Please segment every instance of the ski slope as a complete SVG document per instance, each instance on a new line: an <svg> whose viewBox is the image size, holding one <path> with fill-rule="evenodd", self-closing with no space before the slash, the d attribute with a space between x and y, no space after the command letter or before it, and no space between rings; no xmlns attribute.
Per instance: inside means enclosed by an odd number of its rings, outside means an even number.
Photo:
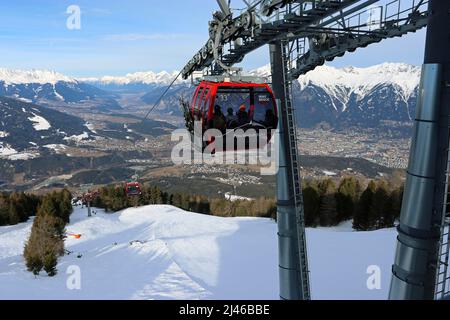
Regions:
<svg viewBox="0 0 450 320"><path fill-rule="evenodd" d="M0 227L0 299L259 299L278 299L277 236L277 224L269 219L246 218L221 218L191 213L169 206L148 206L129 209L113 214L106 214L99 209L93 218L86 218L86 211L77 207L66 230L70 233L81 234L81 239L67 239L65 248L74 253L60 258L57 277L50 278L42 273L38 278L26 271L22 255L23 247L31 229L31 221L16 226ZM388 291L391 265L393 261L395 242L395 229L364 233L352 232L350 223L335 228L308 230L308 239L313 299L386 299ZM381 290L368 290L366 284L368 276L366 270L369 265L378 265L382 268ZM66 283L68 276L66 270L73 265L79 266L81 273L81 290L68 290Z"/></svg>

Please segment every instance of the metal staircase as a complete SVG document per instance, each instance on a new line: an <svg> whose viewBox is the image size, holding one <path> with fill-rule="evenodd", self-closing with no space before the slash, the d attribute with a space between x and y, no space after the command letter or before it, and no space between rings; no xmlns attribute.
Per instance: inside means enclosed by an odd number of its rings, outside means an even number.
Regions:
<svg viewBox="0 0 450 320"><path fill-rule="evenodd" d="M445 188L445 193L443 205L443 220L441 232L441 237L439 249L437 272L436 278L435 297L436 300L440 300L449 295L450 295L450 280L449 265L450 249L449 245L450 235L450 190L449 186L450 180L450 151L447 166Z"/></svg>
<svg viewBox="0 0 450 320"><path fill-rule="evenodd" d="M303 300L310 300L311 296L309 278L309 272L307 252L307 247L305 229L303 200L300 171L300 165L298 151L298 142L296 129L295 112L292 101L291 88L292 83L288 77L288 73L290 61L289 58L286 45L282 45L283 51L282 55L284 72L283 71L283 76L285 84L285 99L287 122L287 128L289 139L289 149L292 179L293 184L292 188L295 201L296 215L298 238L300 272L301 272L300 278L303 295Z"/></svg>
<svg viewBox="0 0 450 320"><path fill-rule="evenodd" d="M437 270L437 280L435 294L435 299L440 300L450 295L450 286L449 261L449 242L450 238L449 229L449 225L450 219L446 218L443 228L441 243L439 253L439 264Z"/></svg>

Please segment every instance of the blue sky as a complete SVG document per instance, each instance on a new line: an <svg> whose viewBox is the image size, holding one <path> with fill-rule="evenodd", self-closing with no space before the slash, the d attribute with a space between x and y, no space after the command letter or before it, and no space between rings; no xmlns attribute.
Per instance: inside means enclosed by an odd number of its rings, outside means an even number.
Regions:
<svg viewBox="0 0 450 320"><path fill-rule="evenodd" d="M206 41L208 37L208 25L212 11L218 9L215 0L84 0L16 0L0 2L0 67L27 69L33 68L54 70L73 76L123 75L130 72L149 70L179 70ZM419 65L423 59L425 32L424 30L401 39L389 40L341 58L330 64L338 67L351 65L362 67L384 62L404 62ZM248 69L256 68L268 63L268 48L265 47L249 55L242 65ZM81 8L81 30L69 30L66 26L68 15L65 10L73 3Z"/></svg>

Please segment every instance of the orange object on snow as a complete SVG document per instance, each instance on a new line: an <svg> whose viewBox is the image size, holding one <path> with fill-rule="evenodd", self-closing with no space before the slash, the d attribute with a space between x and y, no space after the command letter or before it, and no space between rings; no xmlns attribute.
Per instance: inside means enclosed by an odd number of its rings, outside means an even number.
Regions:
<svg viewBox="0 0 450 320"><path fill-rule="evenodd" d="M66 236L71 237L76 239L80 239L82 235L80 234L69 234Z"/></svg>

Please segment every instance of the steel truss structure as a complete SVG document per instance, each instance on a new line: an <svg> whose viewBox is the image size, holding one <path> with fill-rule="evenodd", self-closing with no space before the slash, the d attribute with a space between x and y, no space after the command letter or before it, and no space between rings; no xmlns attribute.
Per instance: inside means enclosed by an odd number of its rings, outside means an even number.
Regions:
<svg viewBox="0 0 450 320"><path fill-rule="evenodd" d="M185 66L182 71L182 75L185 80L194 72L209 68L211 74L221 74L226 70L215 61L214 52L218 30L221 32L217 45L221 62L230 67L242 61L246 55L263 46L283 40L288 41L293 55L291 67L288 71L289 79L292 80L337 57L388 38L399 37L425 27L428 20L428 0L395 0L388 3L376 5L384 1L376 0L271 0L246 1L249 6L236 17L229 11L216 12L209 24L210 39Z"/></svg>
<svg viewBox="0 0 450 320"><path fill-rule="evenodd" d="M291 92L292 81L321 65L345 54L389 38L400 37L429 25L427 37L427 47L414 135L399 231L397 254L394 264L390 295L390 299L422 299L443 298L450 293L449 258L449 189L450 161L449 150L450 122L450 50L450 5L448 1L434 0L242 0L246 7L231 11L229 1L217 0L220 10L214 13L209 25L209 40L182 69L181 75L185 79L200 71L211 77L240 72L235 66L256 49L269 45L272 69L272 86L280 108L279 130L280 134L280 168L277 178L280 291L281 299L311 299L301 184L294 105ZM441 37L446 45L442 48L438 48Z"/></svg>

